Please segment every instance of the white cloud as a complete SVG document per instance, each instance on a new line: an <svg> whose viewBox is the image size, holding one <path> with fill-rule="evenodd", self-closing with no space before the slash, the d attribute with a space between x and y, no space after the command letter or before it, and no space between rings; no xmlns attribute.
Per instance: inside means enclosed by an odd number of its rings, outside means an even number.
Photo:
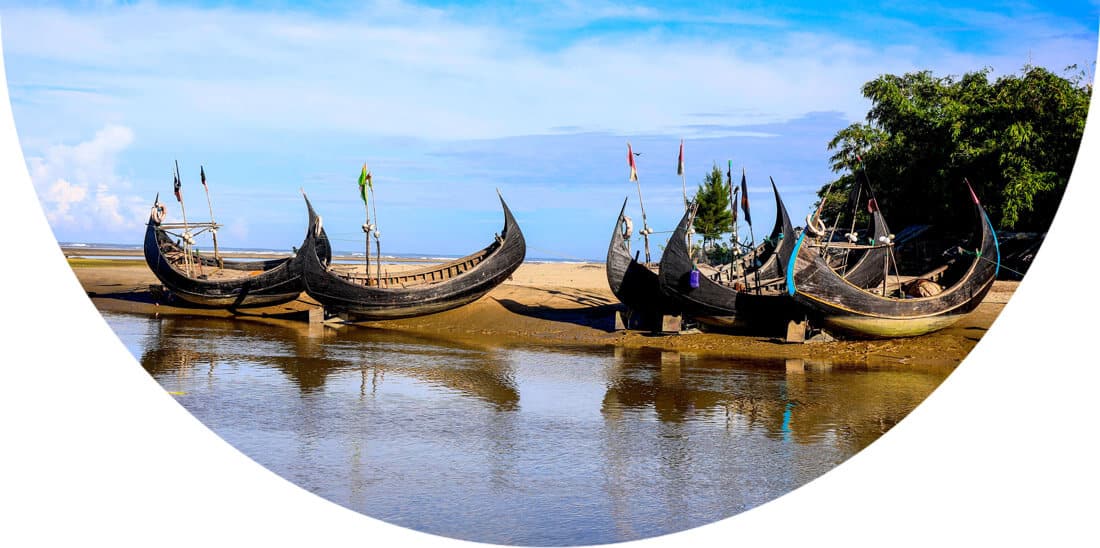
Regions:
<svg viewBox="0 0 1100 548"><path fill-rule="evenodd" d="M87 191L86 187L73 185L63 179L57 179L49 188L44 196L44 200L53 204L53 209L47 211L47 215L51 222L72 222L73 218L69 213L72 205L83 201L87 195Z"/></svg>
<svg viewBox="0 0 1100 548"><path fill-rule="evenodd" d="M116 173L118 155L133 143L134 135L128 127L109 125L99 130L91 139L74 145L56 144L47 147L41 156L28 156L29 172L47 217L56 233L74 235L89 229L107 232L132 231L144 222L145 213L138 198L121 196L131 185Z"/></svg>
<svg viewBox="0 0 1100 548"><path fill-rule="evenodd" d="M456 14L399 2L381 2L338 17L223 8L206 10L148 4L79 13L57 9L13 9L7 14L9 54L45 62L10 75L21 85L37 86L31 93L15 86L15 99L44 101L46 90L68 90L23 111L30 114L58 109L106 116L125 111L128 123L177 128L179 136L215 126L225 131L341 131L362 135L393 135L440 139L486 138L543 133L562 126L626 133L670 132L688 124L690 112L729 112L726 125L788 120L811 111L840 111L858 120L867 109L858 87L879 74L925 68L955 74L993 64L1000 72L1019 69L1029 53L1057 64L1071 51L1095 51L1095 29L1034 16L1027 27L1010 26L994 14L968 13L971 19L1007 25L1002 47L987 56L961 52L931 33L906 32L914 41L885 46L862 36L809 30L778 20L735 11L710 17L601 3L583 18L572 3L538 12L544 22L525 12L513 17L499 13ZM619 32L547 38L559 31L552 25L582 25L601 18L654 22L669 18L683 25L743 20L767 31L700 34L637 24Z"/></svg>

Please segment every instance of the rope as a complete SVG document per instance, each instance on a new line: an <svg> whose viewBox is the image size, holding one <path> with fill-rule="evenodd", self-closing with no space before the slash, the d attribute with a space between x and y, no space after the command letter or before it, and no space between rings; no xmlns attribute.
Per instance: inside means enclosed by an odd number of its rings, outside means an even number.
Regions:
<svg viewBox="0 0 1100 548"><path fill-rule="evenodd" d="M1023 277L1025 274L1006 266L1003 264L996 261L991 260L981 254L980 251L970 251L965 249L961 251L961 254L975 257L978 259L986 261L995 264L999 265L1000 268L1008 271Z"/></svg>

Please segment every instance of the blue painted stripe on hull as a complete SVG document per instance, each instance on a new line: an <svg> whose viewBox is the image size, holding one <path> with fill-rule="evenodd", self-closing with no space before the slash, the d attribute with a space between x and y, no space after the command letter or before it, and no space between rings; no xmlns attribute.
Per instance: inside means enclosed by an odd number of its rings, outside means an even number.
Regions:
<svg viewBox="0 0 1100 548"><path fill-rule="evenodd" d="M997 258L994 279L996 279L999 273L1000 261L999 242L996 235L996 232L991 222L986 214L983 208L983 216L985 221L988 225L992 233L995 246L995 249L997 253Z"/></svg>
<svg viewBox="0 0 1100 548"><path fill-rule="evenodd" d="M793 296L796 292L793 275L794 267L803 239L806 233L804 228L802 232L797 240L787 266L786 273L786 279L787 291L790 296Z"/></svg>

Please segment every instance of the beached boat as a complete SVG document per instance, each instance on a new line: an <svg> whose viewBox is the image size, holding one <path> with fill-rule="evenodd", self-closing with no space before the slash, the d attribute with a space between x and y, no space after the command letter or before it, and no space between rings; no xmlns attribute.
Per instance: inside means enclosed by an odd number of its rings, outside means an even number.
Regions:
<svg viewBox="0 0 1100 548"><path fill-rule="evenodd" d="M721 327L744 327L750 325L774 330L783 327L787 321L801 319L802 313L784 294L786 267L791 255L792 242L798 237L791 225L791 219L777 188L772 181L772 192L775 198L775 222L770 235L756 250L741 256L741 277L734 275L736 270L714 272L694 262L687 246L687 233L694 219L694 209L686 211L661 258L659 279L661 290L685 315L693 317L709 325ZM854 250L860 255L848 265L844 255L827 255L826 264L843 272L844 279L860 287L870 287L881 283L886 274L887 245L846 242L825 243L822 239L827 232L822 228L812 240L816 248L833 249L847 254ZM871 213L873 229L868 241L878 242L889 234L889 229L878 208Z"/></svg>
<svg viewBox="0 0 1100 548"><path fill-rule="evenodd" d="M286 258L252 261L228 260L200 253L190 245L195 232L217 227L212 223L164 224L165 208L158 198L154 203L147 226L144 242L144 255L148 266L172 296L195 306L232 309L278 305L297 299L302 291L302 256L300 252ZM314 258L326 264L331 261L331 248L327 237L322 230L312 238Z"/></svg>
<svg viewBox="0 0 1100 548"><path fill-rule="evenodd" d="M475 301L503 282L518 268L525 258L526 246L523 235L504 199L500 197L504 215L503 231L485 248L459 259L427 268L374 277L335 271L316 250L320 247L321 219L307 199L310 231L300 253L304 257L304 289L308 295L324 306L326 313L336 315L347 321L385 320L418 316L449 310Z"/></svg>
<svg viewBox="0 0 1100 548"><path fill-rule="evenodd" d="M694 220L696 208L693 203L685 213L666 246L658 270L658 278L661 290L667 298L672 299L683 313L707 324L727 327L743 324L746 317L752 315L756 321L767 323L769 318L779 320L793 315L796 309L784 297L782 267L795 234L785 207L773 181L772 186L776 200L777 214L771 234L755 252L748 254L741 259L754 262L743 265L743 276L739 278L725 271L704 272L691 256L688 245L688 232Z"/></svg>
<svg viewBox="0 0 1100 548"><path fill-rule="evenodd" d="M630 240L632 225L630 218L625 214L628 198L624 203L617 220L608 249L606 264L606 273L608 282L613 294L628 308L645 316L652 322L656 316L678 314L676 303L661 292L657 274L658 264L639 262L640 250L631 255Z"/></svg>
<svg viewBox="0 0 1100 548"><path fill-rule="evenodd" d="M786 266L791 255L793 243L800 234L794 231L787 211L773 180L772 187L776 202L776 219L769 237L753 251L741 257L742 277L734 276L734 269L716 271L697 264L691 259L687 246L687 231L694 219L694 210L686 212L665 250L659 270L661 287L666 296L674 300L684 313L710 325L725 327L753 325L774 330L805 315L785 294ZM872 287L882 283L886 276L886 260L889 247L881 242L889 237L889 230L880 211L876 208L871 212L872 226L867 245L856 242L825 242L829 232L821 225L817 231L802 230L817 251L832 249L840 254L823 253L822 261L846 280L859 287ZM691 281L693 271L697 271L695 283ZM851 252L859 254L848 261Z"/></svg>
<svg viewBox="0 0 1100 548"><path fill-rule="evenodd" d="M786 292L809 313L811 320L829 330L854 336L876 338L914 336L942 329L977 307L992 286L1000 267L999 247L994 229L982 205L967 182L979 223L972 252L960 248L955 257L940 267L920 276L906 278L895 276L880 288L868 289L854 285L833 271L813 248L801 237L796 241L786 267ZM972 256L972 261L962 260L966 256Z"/></svg>

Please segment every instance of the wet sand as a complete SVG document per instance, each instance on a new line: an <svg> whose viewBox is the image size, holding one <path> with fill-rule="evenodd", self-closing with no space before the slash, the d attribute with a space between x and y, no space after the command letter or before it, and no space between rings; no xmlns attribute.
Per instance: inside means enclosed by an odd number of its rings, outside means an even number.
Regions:
<svg viewBox="0 0 1100 548"><path fill-rule="evenodd" d="M613 331L614 318L621 305L608 288L603 264L524 263L509 280L472 304L446 312L415 318L358 324L371 328L391 329L449 338L509 345L582 345L648 347L677 352L729 356L799 358L811 365L856 364L877 367L954 367L967 355L999 314L1019 282L998 281L983 303L974 311L949 328L920 337L869 341L842 340L788 345L777 336L697 332L658 334L640 331ZM69 257L70 267L98 310L154 315L175 315L234 316L230 311L177 307L149 290L159 282L141 259L85 259ZM319 305L303 293L296 301L275 307L252 309L234 314L264 321L305 323L308 310ZM387 266L390 272L419 266L411 264ZM341 326L332 328L349 329L363 328L358 326Z"/></svg>

